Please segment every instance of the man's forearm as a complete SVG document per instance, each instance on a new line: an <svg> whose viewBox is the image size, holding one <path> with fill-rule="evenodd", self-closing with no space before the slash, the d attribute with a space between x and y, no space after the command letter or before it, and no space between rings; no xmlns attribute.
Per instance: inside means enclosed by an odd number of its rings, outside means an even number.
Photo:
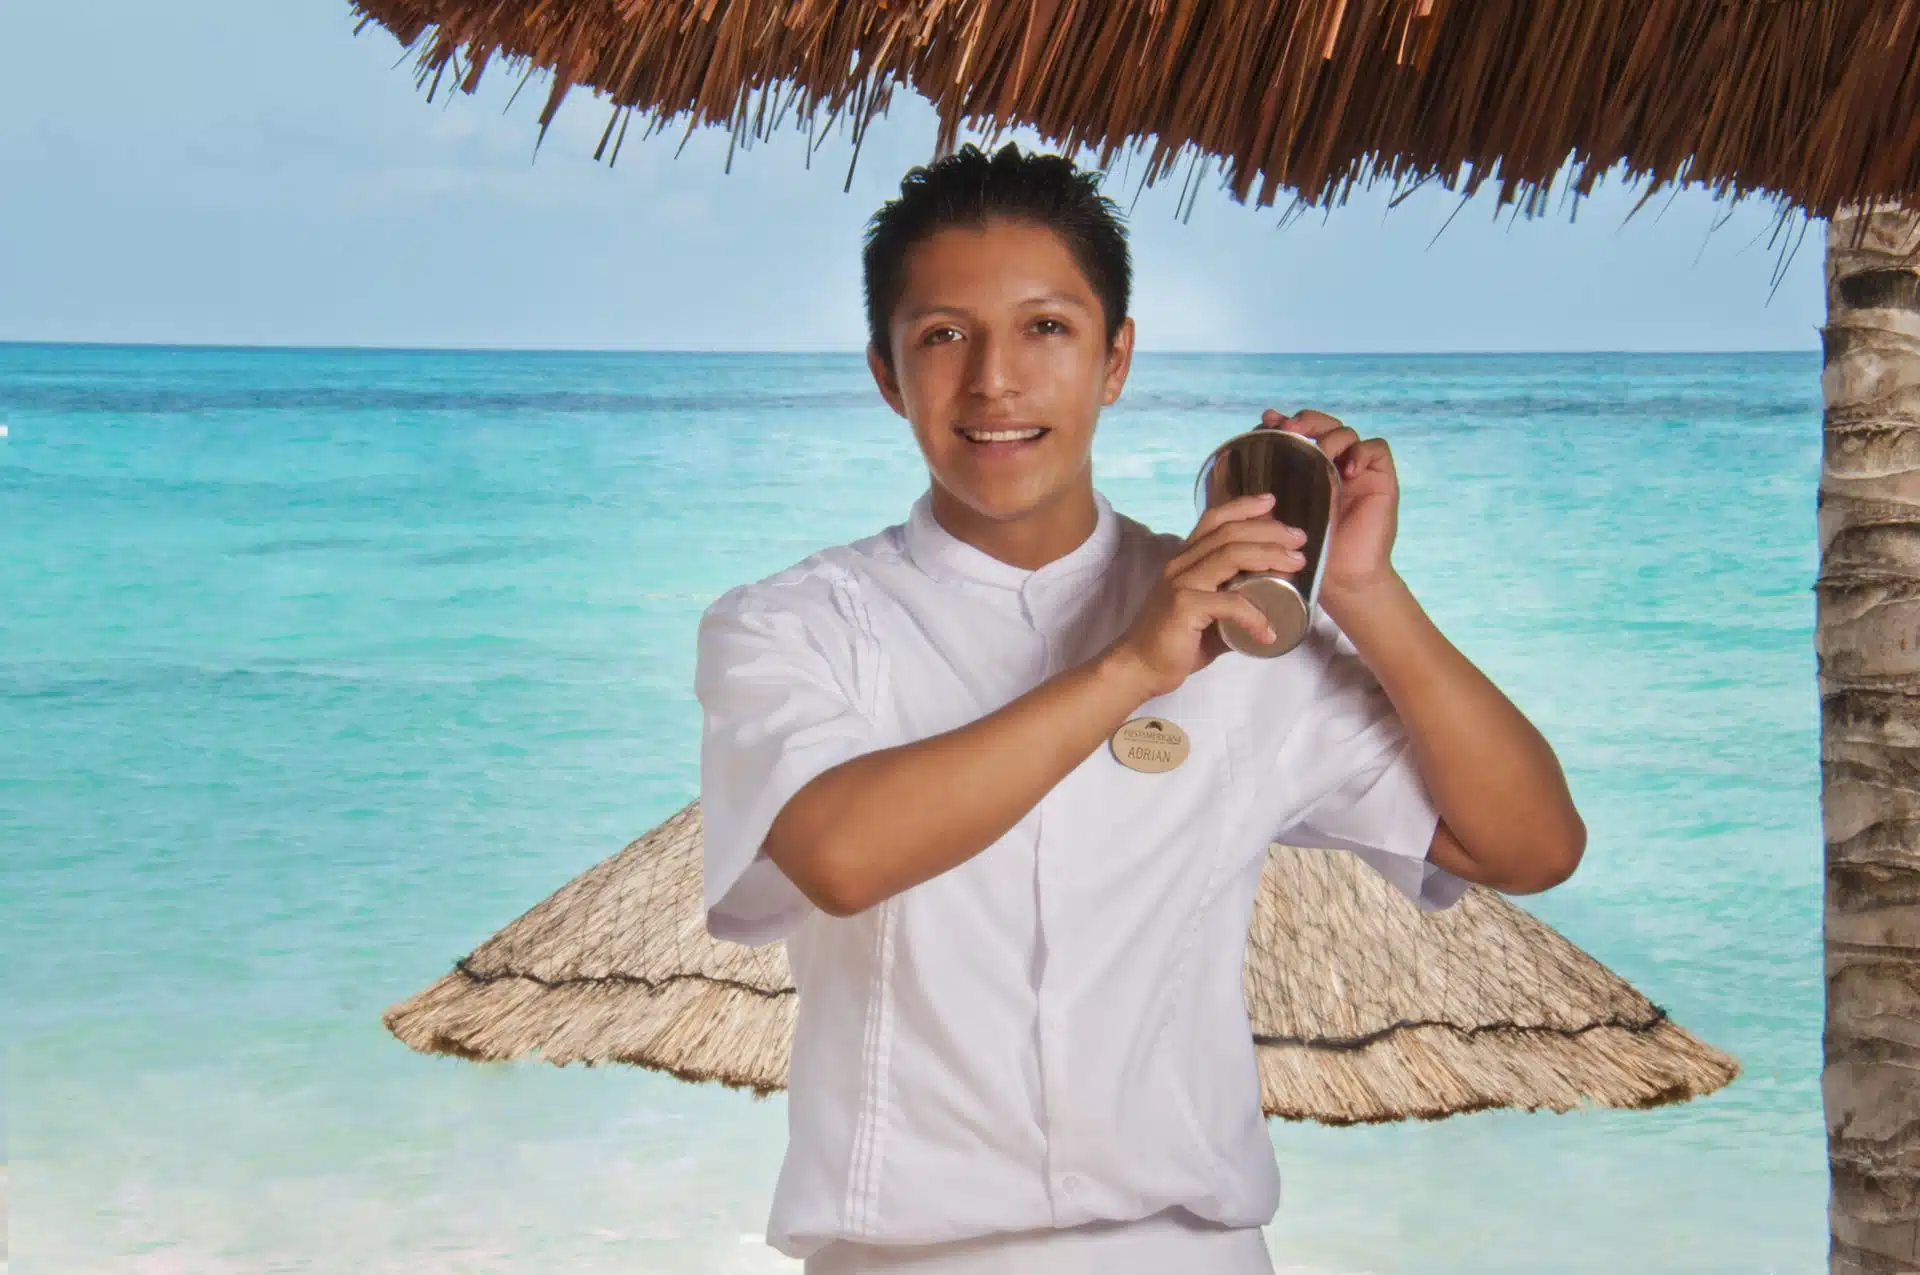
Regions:
<svg viewBox="0 0 1920 1275"><path fill-rule="evenodd" d="M1572 873L1584 848L1585 831L1552 748L1510 700L1444 637L1397 574L1357 594L1322 600L1381 684L1408 730L1417 764L1445 824L1476 868L1474 879L1506 890L1525 891L1548 888Z"/></svg>
<svg viewBox="0 0 1920 1275"><path fill-rule="evenodd" d="M1001 838L1114 732L1149 695L1123 661L1105 656L1063 672L986 717L944 734L859 756L826 771L801 789L775 820L767 838L766 853L815 904L836 916L855 913L959 865Z"/></svg>

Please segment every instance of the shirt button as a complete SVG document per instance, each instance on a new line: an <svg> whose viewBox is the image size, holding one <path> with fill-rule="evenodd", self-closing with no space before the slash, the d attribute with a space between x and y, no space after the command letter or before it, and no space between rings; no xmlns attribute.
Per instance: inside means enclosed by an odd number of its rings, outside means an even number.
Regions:
<svg viewBox="0 0 1920 1275"><path fill-rule="evenodd" d="M1070 1195L1078 1192L1082 1184L1082 1179L1077 1175L1072 1173L1062 1176L1061 1183L1062 1190Z"/></svg>

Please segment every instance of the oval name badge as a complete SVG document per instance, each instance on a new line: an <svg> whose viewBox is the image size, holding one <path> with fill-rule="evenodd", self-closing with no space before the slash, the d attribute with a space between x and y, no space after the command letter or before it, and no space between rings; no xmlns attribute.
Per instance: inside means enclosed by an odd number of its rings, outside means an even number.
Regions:
<svg viewBox="0 0 1920 1275"><path fill-rule="evenodd" d="M1164 718L1144 717L1127 721L1111 736L1110 747L1115 759L1130 769L1145 773L1162 773L1174 769L1187 759L1190 751L1190 740L1181 728Z"/></svg>

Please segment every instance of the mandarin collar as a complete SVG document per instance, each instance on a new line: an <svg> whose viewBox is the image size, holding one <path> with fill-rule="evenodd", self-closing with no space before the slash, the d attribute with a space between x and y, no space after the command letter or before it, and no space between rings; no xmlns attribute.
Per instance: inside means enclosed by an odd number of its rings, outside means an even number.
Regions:
<svg viewBox="0 0 1920 1275"><path fill-rule="evenodd" d="M1096 524L1091 534L1069 553L1033 571L1000 560L950 534L932 514L930 489L914 503L906 528L907 549L915 565L928 576L943 581L962 580L1025 592L1034 587L1075 580L1090 572L1102 570L1112 562L1119 543L1119 520L1107 499L1095 490Z"/></svg>

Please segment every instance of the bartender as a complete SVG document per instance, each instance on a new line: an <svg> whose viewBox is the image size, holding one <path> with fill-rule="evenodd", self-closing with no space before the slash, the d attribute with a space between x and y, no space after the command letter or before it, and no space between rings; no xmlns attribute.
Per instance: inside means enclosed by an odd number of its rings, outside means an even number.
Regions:
<svg viewBox="0 0 1920 1275"><path fill-rule="evenodd" d="M1224 583L1241 571L1297 572L1304 535L1272 516L1270 497L1246 496L1208 510L1186 535L1158 533L1115 511L1093 484L1090 450L1100 410L1120 398L1135 347L1126 234L1095 173L1011 145L990 155L971 147L910 173L870 223L863 257L872 378L925 457L930 484L900 523L725 593L703 615L698 637L707 924L714 937L750 944L785 941L799 997L789 1076L789 1136L767 1239L814 1275L849 1272L1271 1275L1263 1233L1280 1195L1241 984L1250 913L1271 842L1355 853L1423 909L1447 907L1471 882L1518 894L1563 882L1580 861L1586 833L1552 749L1516 707L1437 630L1391 563L1399 493L1390 449L1321 412L1265 413L1258 425L1310 436L1341 471L1343 497L1313 624L1301 645L1271 661L1223 653L1220 624L1267 636L1266 617Z"/></svg>

